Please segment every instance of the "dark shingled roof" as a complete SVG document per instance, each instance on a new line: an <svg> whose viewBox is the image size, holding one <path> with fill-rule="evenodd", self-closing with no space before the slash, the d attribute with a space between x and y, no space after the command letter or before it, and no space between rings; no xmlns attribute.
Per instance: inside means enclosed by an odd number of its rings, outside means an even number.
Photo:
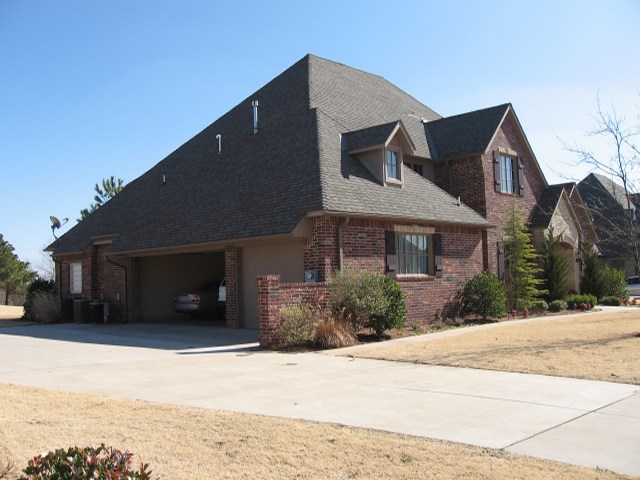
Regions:
<svg viewBox="0 0 640 480"><path fill-rule="evenodd" d="M439 119L425 123L424 127L431 143L431 148L435 158L442 159L452 158L485 152L507 111L511 107L510 103Z"/></svg>
<svg viewBox="0 0 640 480"><path fill-rule="evenodd" d="M625 212L627 206L623 187L604 176L592 173L578 183L578 190L591 214L598 237L597 246L604 257L611 258L622 258L632 256L630 245L621 238L616 228L617 225L622 226L626 223Z"/></svg>
<svg viewBox="0 0 640 480"><path fill-rule="evenodd" d="M561 197L562 193L565 189L563 184L559 185L551 185L544 191L532 213L530 220L530 228L547 228L549 225L555 210Z"/></svg>
<svg viewBox="0 0 640 480"><path fill-rule="evenodd" d="M346 151L354 151L370 147L384 144L398 124L398 121L350 132L344 135L344 140L345 142L343 146Z"/></svg>
<svg viewBox="0 0 640 480"><path fill-rule="evenodd" d="M253 237L289 234L307 212L322 211L393 217L424 221L488 226L486 220L425 179L405 168L405 188L386 187L378 183L359 161L342 150L340 136L376 126L374 131L401 120L416 148L416 155L429 158L430 154L420 117L433 120L439 118L437 114L381 77L313 56L308 55L217 120L123 189L120 193L66 233L50 247L57 254L84 251L96 236L117 235L108 250L112 252L127 252L211 243ZM251 100L259 100L259 134L253 135ZM216 134L222 134L222 152L218 155Z"/></svg>

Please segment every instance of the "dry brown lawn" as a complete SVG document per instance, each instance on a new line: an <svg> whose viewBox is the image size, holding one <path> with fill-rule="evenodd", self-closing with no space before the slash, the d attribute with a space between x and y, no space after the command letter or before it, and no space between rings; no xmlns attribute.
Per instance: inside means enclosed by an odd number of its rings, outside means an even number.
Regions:
<svg viewBox="0 0 640 480"><path fill-rule="evenodd" d="M529 322L504 322L487 329L457 330L454 335L435 337L431 335L424 335L414 343L381 345L348 353L357 357L403 361L439 365L497 370L640 384L640 309L630 307L625 310L607 311L541 319Z"/></svg>
<svg viewBox="0 0 640 480"><path fill-rule="evenodd" d="M560 478L568 480L631 478L613 473L509 454L499 451L376 431L302 421L107 398L83 394L66 393L0 384L0 446L9 452L16 466L22 469L33 455L61 447L98 445L102 442L120 449L127 449L138 455L135 459L150 463L155 475L163 479L182 480L225 478L242 479L417 479L539 479Z"/></svg>

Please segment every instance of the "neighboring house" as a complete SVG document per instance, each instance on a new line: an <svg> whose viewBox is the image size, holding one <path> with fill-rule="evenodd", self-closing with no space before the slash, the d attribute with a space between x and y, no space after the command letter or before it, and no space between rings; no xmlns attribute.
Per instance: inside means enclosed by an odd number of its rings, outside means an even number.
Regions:
<svg viewBox="0 0 640 480"><path fill-rule="evenodd" d="M568 260L567 289L575 291L579 291L581 269L580 257L581 247L583 240L595 241L597 235L587 214L586 208L575 183L564 183L566 184L551 185L545 190L534 210L530 220L533 244L537 251L542 251L544 247L544 242L551 228L554 236L559 242L557 248L560 255Z"/></svg>
<svg viewBox="0 0 640 480"><path fill-rule="evenodd" d="M592 173L583 179L577 187L583 199L597 232L597 240L596 244L604 262L614 268L624 271L626 276L639 275L637 264L637 249L640 242L640 225L634 195L626 195L623 187L605 176Z"/></svg>
<svg viewBox="0 0 640 480"><path fill-rule="evenodd" d="M62 298L100 299L109 303L112 320L131 321L171 319L173 295L225 276L227 289L226 326L260 329L262 345L270 345L280 306L294 301L325 302L325 281L336 269L351 268L392 275L407 293L408 321L426 322L437 316L456 315L458 291L467 279L484 269L499 273L502 229L509 206L516 203L528 218L548 185L511 105L507 104L445 119L381 77L314 56L308 55L214 122L136 180L49 247L56 261L57 279ZM318 283L305 283L305 272L317 277ZM576 221L569 211L568 223Z"/></svg>

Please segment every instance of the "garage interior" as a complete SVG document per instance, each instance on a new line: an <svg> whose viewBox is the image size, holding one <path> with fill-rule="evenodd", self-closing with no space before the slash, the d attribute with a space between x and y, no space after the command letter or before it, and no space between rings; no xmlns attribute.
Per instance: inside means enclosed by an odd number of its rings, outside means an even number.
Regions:
<svg viewBox="0 0 640 480"><path fill-rule="evenodd" d="M177 294L190 292L202 287L212 281L224 279L225 273L224 250L219 252L194 253L141 257L136 257L136 287L137 321L148 322L191 321L190 317L185 314L175 313L173 306L174 298Z"/></svg>
<svg viewBox="0 0 640 480"><path fill-rule="evenodd" d="M225 276L225 251L205 252L135 257L134 280L135 291L134 300L137 310L137 322L191 322L189 315L176 313L173 308L174 297L178 294L193 291L215 280L222 280ZM258 300L257 277L266 274L280 275L282 282L304 282L304 246L302 238L293 238L272 243L250 243L240 247L237 260L239 327L250 329L258 329Z"/></svg>

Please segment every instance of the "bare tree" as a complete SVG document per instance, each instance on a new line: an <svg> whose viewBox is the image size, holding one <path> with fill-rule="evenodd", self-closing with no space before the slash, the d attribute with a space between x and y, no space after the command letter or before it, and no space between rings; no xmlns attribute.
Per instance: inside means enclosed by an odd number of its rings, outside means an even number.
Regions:
<svg viewBox="0 0 640 480"><path fill-rule="evenodd" d="M604 110L598 96L597 103L597 112L593 117L595 124L594 128L586 132L586 136L602 138L613 148L608 155L598 154L575 141L571 144L563 142L565 149L577 157L576 165L587 166L595 173L604 174L595 181L587 182L587 192L590 187L593 194L584 198L598 235L598 246L621 253L634 260L636 276L640 273L640 214L636 212L634 201L638 202L638 195L640 168L640 115L633 121L629 122L625 117L618 114L615 108Z"/></svg>

